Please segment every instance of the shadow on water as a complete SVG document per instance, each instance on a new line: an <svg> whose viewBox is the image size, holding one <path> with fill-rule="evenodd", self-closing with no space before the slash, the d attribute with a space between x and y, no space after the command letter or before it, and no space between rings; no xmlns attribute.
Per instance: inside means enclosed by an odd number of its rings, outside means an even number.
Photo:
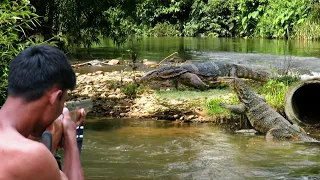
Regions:
<svg viewBox="0 0 320 180"><path fill-rule="evenodd" d="M81 155L85 173L87 179L199 179L283 179L298 178L318 175L320 167L319 149L320 145L311 144L277 143L266 142L262 136L245 136L228 134L223 129L207 124L177 124L166 121L121 120L101 119L89 119L86 126L83 150Z"/></svg>

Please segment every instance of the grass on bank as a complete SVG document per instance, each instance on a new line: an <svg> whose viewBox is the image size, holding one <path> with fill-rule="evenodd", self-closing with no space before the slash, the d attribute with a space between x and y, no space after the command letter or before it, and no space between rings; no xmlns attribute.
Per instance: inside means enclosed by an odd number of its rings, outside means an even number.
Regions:
<svg viewBox="0 0 320 180"><path fill-rule="evenodd" d="M156 91L157 95L158 95L162 98L171 99L192 99L201 98L204 100L203 107L208 115L220 114L221 115L230 115L230 111L220 106L221 103L231 104L238 104L239 101L236 95L228 88L221 89L211 89L207 91L188 90L176 91L178 90L164 91ZM272 79L267 82L262 86L254 87L249 85L252 91L261 95L264 96L268 104L278 112L284 112L285 101L285 97L288 90L290 86L294 83L298 82L301 78L298 76L279 76L279 77Z"/></svg>
<svg viewBox="0 0 320 180"><path fill-rule="evenodd" d="M299 25L294 28L294 38L304 39L309 40L319 40L320 38L320 26L319 22L314 21L310 20L308 20L303 23Z"/></svg>
<svg viewBox="0 0 320 180"><path fill-rule="evenodd" d="M223 89L210 89L205 91L193 90L176 90L164 91L160 91L160 90L155 92L160 98L173 99L182 99L186 100L191 99L200 99L198 98L210 99L215 97L220 96L226 95L232 92L228 89L227 88Z"/></svg>
<svg viewBox="0 0 320 180"><path fill-rule="evenodd" d="M169 91L163 90L158 90L153 92L161 99L176 100L190 100L191 104L192 100L201 99L202 103L193 105L202 107L207 115L231 116L229 115L233 114L228 110L220 106L221 103L230 104L232 105L240 103L237 97L228 86L223 88L215 89L211 89L204 91L188 89L170 90ZM270 80L262 86L258 86L250 84L247 84L254 92L264 96L268 104L278 112L284 112L285 98L287 92L290 86L300 80L300 76L282 76ZM134 97L138 94L141 94L146 91L151 90L146 86L137 86L133 83L129 83L121 87L122 92L123 92L129 97Z"/></svg>
<svg viewBox="0 0 320 180"><path fill-rule="evenodd" d="M291 76L287 75L285 76L280 76L276 78L270 80L261 87L257 89L257 92L263 96L264 96L268 104L273 108L279 112L284 112L285 100L286 94L290 86L299 81L300 81L300 77L296 75Z"/></svg>

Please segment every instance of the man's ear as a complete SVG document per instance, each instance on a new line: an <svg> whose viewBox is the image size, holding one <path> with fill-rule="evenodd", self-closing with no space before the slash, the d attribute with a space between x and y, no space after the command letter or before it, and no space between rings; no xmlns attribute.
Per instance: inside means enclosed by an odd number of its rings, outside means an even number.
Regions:
<svg viewBox="0 0 320 180"><path fill-rule="evenodd" d="M58 89L53 91L52 91L50 95L49 100L49 101L52 106L56 101L60 101L62 98L63 94L62 90Z"/></svg>

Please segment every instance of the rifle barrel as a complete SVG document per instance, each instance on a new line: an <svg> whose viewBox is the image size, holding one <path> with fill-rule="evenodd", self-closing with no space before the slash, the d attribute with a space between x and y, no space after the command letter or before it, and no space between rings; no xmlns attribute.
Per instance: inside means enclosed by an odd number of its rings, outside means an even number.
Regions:
<svg viewBox="0 0 320 180"><path fill-rule="evenodd" d="M92 99L89 98L89 99L78 100L74 101L67 101L65 104L65 105L69 110L70 111L77 110L75 109L85 108L87 112L88 111L91 111L93 107L93 104Z"/></svg>

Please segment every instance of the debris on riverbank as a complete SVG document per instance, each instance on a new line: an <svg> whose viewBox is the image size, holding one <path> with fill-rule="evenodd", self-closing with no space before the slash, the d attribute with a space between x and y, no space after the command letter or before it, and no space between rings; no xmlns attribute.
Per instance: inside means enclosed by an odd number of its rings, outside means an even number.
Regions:
<svg viewBox="0 0 320 180"><path fill-rule="evenodd" d="M144 119L149 118L163 120L170 120L178 122L207 122L221 124L231 124L234 126L242 126L239 120L243 117L226 112L214 114L207 113L206 102L215 97L222 97L227 100L232 94L231 91L218 89L205 92L194 90L183 90L187 87L180 86L181 91L176 91L172 89L170 82L166 81L160 82L148 82L148 84L139 84L139 78L145 73L141 71L137 71L134 73L131 71L117 71L109 72L97 71L94 73L77 73L77 88L70 93L70 100L89 97L93 99L93 110L90 115L95 116L121 118L139 118ZM175 93L180 93L173 97L169 96ZM189 93L189 97L184 98L181 96L188 96Z"/></svg>
<svg viewBox="0 0 320 180"><path fill-rule="evenodd" d="M120 118L172 120L176 122L200 122L213 123L221 125L226 125L233 130L237 129L250 128L247 118L243 116L236 115L221 107L219 103L238 104L237 99L233 92L225 85L219 85L214 89L203 91L196 90L179 84L179 90L175 90L173 84L169 80L157 81L140 82L140 78L145 74L146 70L130 71L127 66L127 69L118 70L110 69L107 70L101 69L94 71L87 72L77 68L77 87L74 91L70 93L71 100L79 98L92 98L93 102L93 111L89 113L93 116ZM286 82L299 80L295 77L282 77L279 79L273 79L267 82L259 82L252 80L246 80L246 84L265 97L268 103L279 112L284 115L284 100L286 91L289 86ZM113 65L112 67L116 69L124 65ZM143 64L140 68L144 69Z"/></svg>

